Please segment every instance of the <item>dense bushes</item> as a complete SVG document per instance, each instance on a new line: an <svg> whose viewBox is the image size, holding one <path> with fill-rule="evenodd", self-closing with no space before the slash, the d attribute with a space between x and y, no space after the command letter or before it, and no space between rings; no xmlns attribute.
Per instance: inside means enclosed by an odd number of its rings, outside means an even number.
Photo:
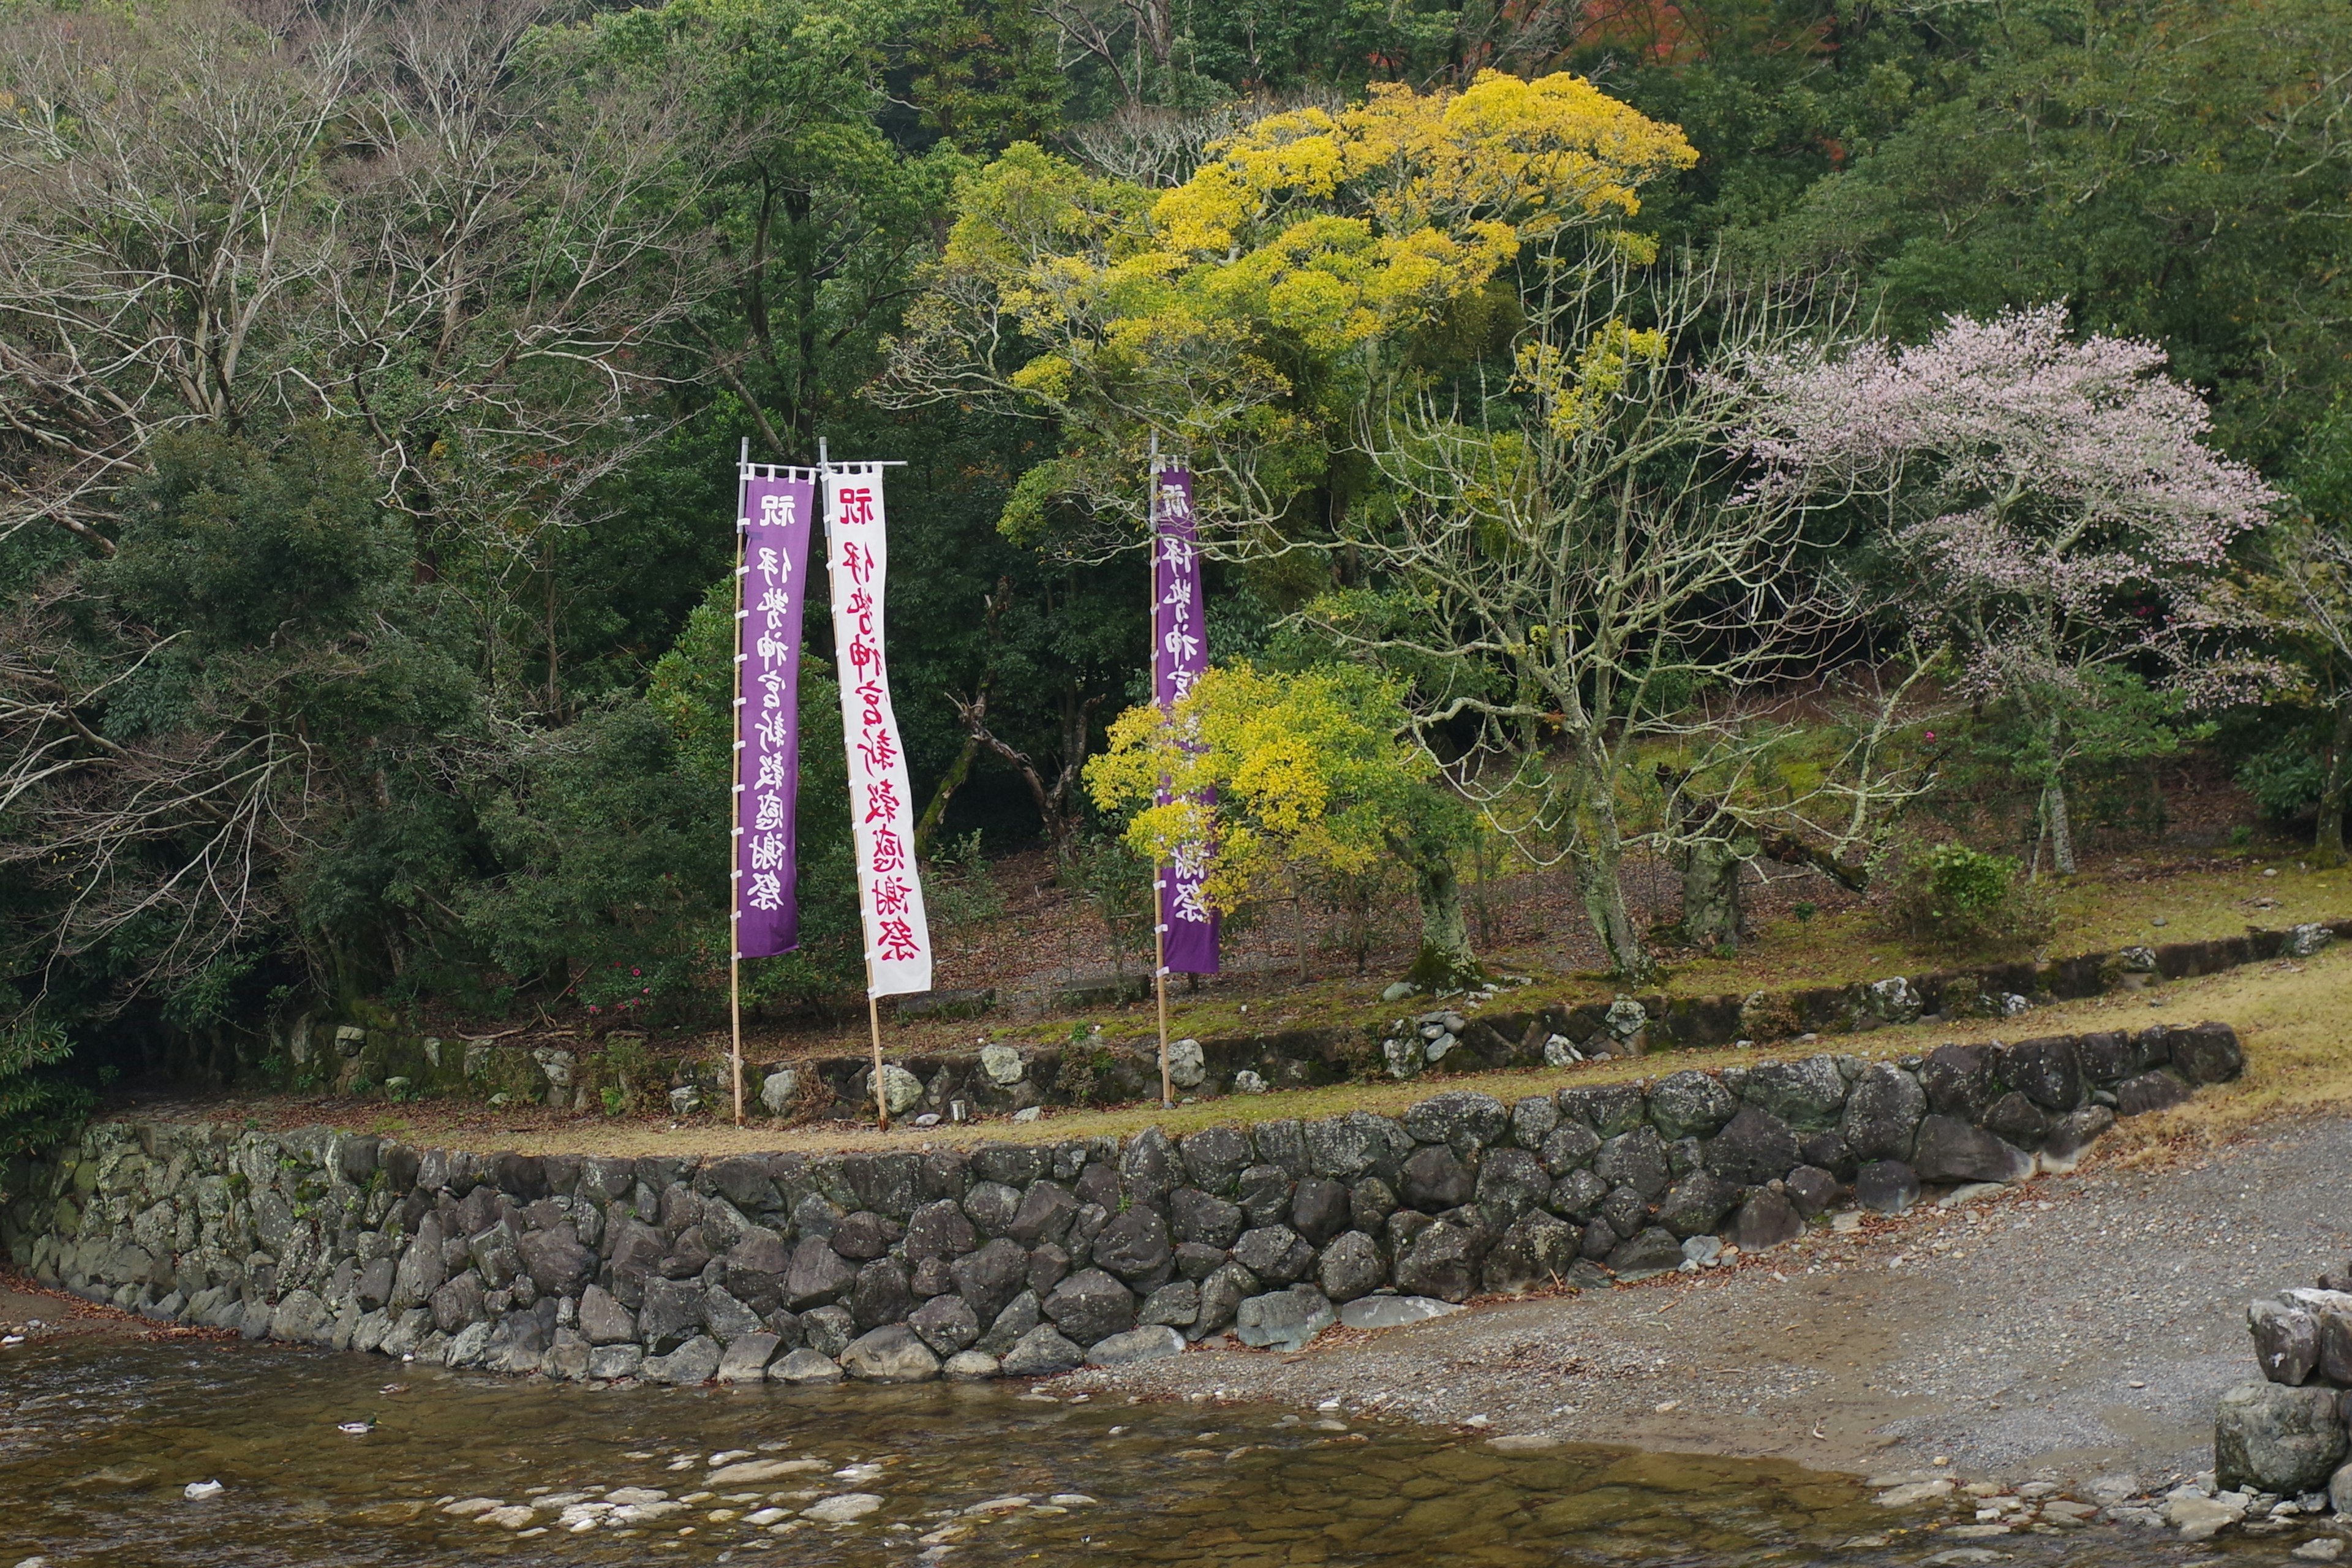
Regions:
<svg viewBox="0 0 2352 1568"><path fill-rule="evenodd" d="M1987 853L1949 842L1931 846L1900 845L1889 854L1887 922L1900 935L1952 952L1990 956L2026 953L2049 939L2054 931L2054 915L2048 898L2038 886L2021 879L2019 861L2010 857Z"/></svg>

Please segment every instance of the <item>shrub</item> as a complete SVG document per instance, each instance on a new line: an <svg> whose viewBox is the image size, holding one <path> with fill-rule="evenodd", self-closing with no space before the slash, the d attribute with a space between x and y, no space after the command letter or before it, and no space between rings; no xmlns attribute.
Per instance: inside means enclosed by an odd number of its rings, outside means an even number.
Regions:
<svg viewBox="0 0 2352 1568"><path fill-rule="evenodd" d="M78 1127L94 1101L90 1089L64 1072L73 1049L63 1031L34 1019L0 1028L0 1156L36 1152L60 1142Z"/></svg>
<svg viewBox="0 0 2352 1568"><path fill-rule="evenodd" d="M1923 847L1906 847L1896 853L1887 919L1898 934L1951 951L2003 957L2029 952L2049 939L2054 929L2054 911L2040 889L2021 879L2020 864L2014 858L1979 851L1953 842Z"/></svg>

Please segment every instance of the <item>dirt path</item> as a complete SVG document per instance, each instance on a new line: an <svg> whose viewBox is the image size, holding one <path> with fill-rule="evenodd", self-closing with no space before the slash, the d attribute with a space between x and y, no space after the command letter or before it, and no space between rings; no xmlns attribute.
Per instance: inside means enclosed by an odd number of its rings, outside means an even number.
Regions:
<svg viewBox="0 0 2352 1568"><path fill-rule="evenodd" d="M1702 1452L1783 1458L1817 1468L1878 1470L1924 1467L1941 1455L1963 1476L2075 1482L2127 1470L2149 1485L2209 1466L2212 1401L2224 1387L2256 1375L2242 1313L2252 1294L2310 1281L2352 1250L2352 1213L2336 1199L2352 1165L2352 1120L2279 1122L2210 1156L2161 1170L2087 1167L1954 1210L1925 1210L1849 1235L1822 1234L1741 1266L1585 1296L1509 1301L1378 1335L1337 1331L1301 1355L1213 1351L1070 1381L1126 1393L1275 1399L1310 1407L1330 1398L1419 1422L1491 1423L1491 1430Z"/></svg>

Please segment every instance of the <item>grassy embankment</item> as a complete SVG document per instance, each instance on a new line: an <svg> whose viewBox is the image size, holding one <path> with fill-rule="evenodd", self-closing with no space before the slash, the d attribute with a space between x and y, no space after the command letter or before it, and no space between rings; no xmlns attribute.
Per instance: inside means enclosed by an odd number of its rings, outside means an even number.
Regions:
<svg viewBox="0 0 2352 1568"><path fill-rule="evenodd" d="M1326 1116L1354 1108L1391 1113L1444 1089L1475 1089L1509 1100L1573 1084L1606 1082L1826 1050L1874 1058L1908 1056L1943 1043L2223 1019L2240 1029L2250 1065L2241 1082L2205 1089L2188 1106L2129 1121L2105 1146L2108 1157L2147 1157L2168 1148L2210 1145L2271 1116L2352 1106L2352 951L2339 945L2307 962L2268 963L2042 1009L2016 1019L1909 1026L1760 1048L1678 1051L1623 1061L1338 1086L1200 1101L1163 1111L1151 1105L1051 1112L1033 1125L993 1121L959 1128L899 1129L887 1135L834 1123L792 1128L653 1123L501 1114L461 1104L406 1106L388 1117L371 1106L363 1125L412 1141L486 1149L625 1154L877 1148L1000 1139L1057 1140L1134 1132L1155 1124L1177 1134L1213 1124ZM2336 894L2352 875L2301 874L2288 861L2268 879L2257 866L2128 883L2078 884L2060 894L2065 918L2056 952L2233 934L2253 919L2274 927L2339 912L2352 897ZM1927 967L1935 962L1872 935L1863 914L1824 929L1818 920L1804 931L1801 956L1776 965L1760 956L1704 966L1709 979L1678 976L1675 987L1706 993L1812 984ZM1534 987L1496 1005L1517 1008L1552 988ZM1185 1032L1210 1033L1196 1009L1179 1018ZM1790 933L1773 932L1763 950L1790 951ZM2253 898L2276 899L2277 908L2252 910ZM1393 1015L1396 1007L1373 1005L1368 1016Z"/></svg>

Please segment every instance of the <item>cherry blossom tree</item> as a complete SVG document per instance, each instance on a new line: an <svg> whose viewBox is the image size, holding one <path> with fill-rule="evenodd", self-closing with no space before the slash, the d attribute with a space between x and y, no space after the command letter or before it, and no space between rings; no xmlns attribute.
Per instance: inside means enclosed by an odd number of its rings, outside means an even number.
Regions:
<svg viewBox="0 0 2352 1568"><path fill-rule="evenodd" d="M2216 696L2228 668L2196 606L2224 569L2231 542L2263 522L2279 498L2254 470L2208 447L2209 410L2195 390L2167 374L2165 352L2147 342L2098 336L2071 341L2063 305L2046 304L1979 321L1955 315L1925 344L1868 342L1841 353L1817 346L1757 365L1767 411L1749 429L1747 448L1763 468L1759 490L1879 508L1900 569L1899 609L1923 640L1944 649L1963 694L2012 703L2034 737L2030 763L2057 870L2071 875L2077 865L2065 792L2070 763L2158 746L2164 710Z"/></svg>

